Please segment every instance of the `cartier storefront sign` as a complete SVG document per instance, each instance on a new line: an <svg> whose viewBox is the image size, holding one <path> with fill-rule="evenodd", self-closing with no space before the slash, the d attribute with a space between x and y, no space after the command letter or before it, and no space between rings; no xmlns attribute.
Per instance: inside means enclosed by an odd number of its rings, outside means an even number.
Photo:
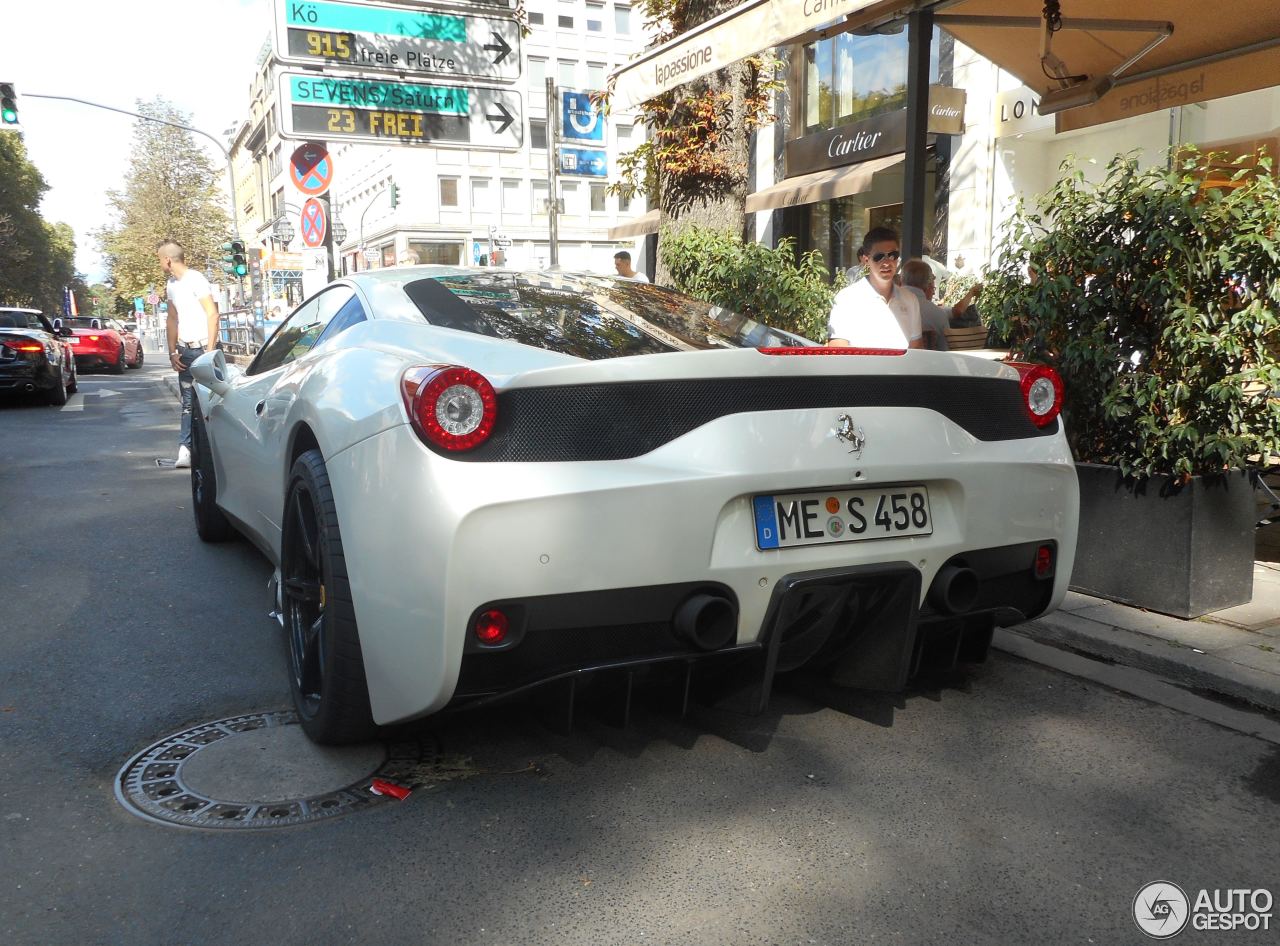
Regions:
<svg viewBox="0 0 1280 946"><path fill-rule="evenodd" d="M906 151L907 130L906 109L898 110L789 141L786 146L788 177L859 162ZM928 133L955 135L964 134L965 90L942 86L930 86Z"/></svg>

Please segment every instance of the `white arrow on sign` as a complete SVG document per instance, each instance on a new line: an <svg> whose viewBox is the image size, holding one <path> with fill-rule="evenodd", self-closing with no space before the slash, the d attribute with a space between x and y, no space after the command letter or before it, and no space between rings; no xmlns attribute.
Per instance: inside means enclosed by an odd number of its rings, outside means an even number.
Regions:
<svg viewBox="0 0 1280 946"><path fill-rule="evenodd" d="M417 80L474 78L513 81L521 77L520 28L515 18L482 15L445 8L427 9L343 0L275 0L275 55L284 62L313 67L320 65L340 70L387 72Z"/></svg>

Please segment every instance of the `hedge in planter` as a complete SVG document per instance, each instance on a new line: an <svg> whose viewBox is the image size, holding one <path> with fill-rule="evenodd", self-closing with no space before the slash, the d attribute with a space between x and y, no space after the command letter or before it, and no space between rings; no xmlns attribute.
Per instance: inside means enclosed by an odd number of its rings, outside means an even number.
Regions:
<svg viewBox="0 0 1280 946"><path fill-rule="evenodd" d="M1065 163L1058 183L1031 208L1020 207L1009 227L998 264L986 274L983 313L1019 358L1052 363L1064 377L1066 430L1077 462L1116 466L1131 494L1175 499L1192 477L1217 477L1226 488L1225 472L1243 470L1280 451L1280 402L1268 394L1280 391L1280 370L1275 353L1280 341L1280 188L1266 157L1239 167L1222 186L1204 188L1206 157L1184 150L1171 168L1140 169L1132 156L1113 159L1101 184L1088 185L1079 170ZM1083 527L1076 576L1096 565L1102 573L1121 566L1108 564L1106 543L1121 541L1115 536L1090 536ZM1246 524L1230 547L1193 552L1168 567L1178 569L1211 554L1238 558L1247 547L1247 580L1251 589L1252 533ZM1093 587L1087 590L1176 613L1198 607L1169 608ZM1240 596L1239 581L1230 592L1201 603L1208 611ZM1131 541L1120 545L1130 559L1157 551Z"/></svg>
<svg viewBox="0 0 1280 946"><path fill-rule="evenodd" d="M671 276L673 287L693 297L707 301L779 329L789 331L823 343L826 339L827 321L836 292L844 285L840 276L832 286L820 254L814 250L797 258L793 239L784 239L773 249L718 229L692 225L676 230L663 230L658 249Z"/></svg>

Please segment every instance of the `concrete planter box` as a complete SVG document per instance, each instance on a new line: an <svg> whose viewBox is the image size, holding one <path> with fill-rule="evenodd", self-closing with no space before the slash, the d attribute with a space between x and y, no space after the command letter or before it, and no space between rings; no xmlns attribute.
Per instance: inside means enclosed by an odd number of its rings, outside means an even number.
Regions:
<svg viewBox="0 0 1280 946"><path fill-rule="evenodd" d="M1168 476L1153 476L1139 483L1126 482L1115 467L1092 464L1076 464L1080 490L1079 538L1070 587L1083 593L1187 619L1249 602L1252 596L1256 512L1254 490L1248 471L1235 471L1216 477L1197 477L1180 487Z"/></svg>

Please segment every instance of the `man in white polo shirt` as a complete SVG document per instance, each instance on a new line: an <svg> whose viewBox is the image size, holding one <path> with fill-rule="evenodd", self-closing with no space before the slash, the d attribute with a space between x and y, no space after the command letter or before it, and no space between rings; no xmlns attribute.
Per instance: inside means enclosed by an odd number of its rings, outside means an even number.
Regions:
<svg viewBox="0 0 1280 946"><path fill-rule="evenodd" d="M174 240L159 243L157 251L161 267L169 277L166 286L168 308L167 325L167 341L171 366L177 371L182 405L179 445L175 468L189 468L191 464L191 415L193 403L193 380L189 370L191 363L201 354L216 347L219 335L219 312L213 300L210 284L204 276L186 265L184 248Z"/></svg>
<svg viewBox="0 0 1280 946"><path fill-rule="evenodd" d="M900 257L898 234L889 228L875 227L868 232L859 251L859 260L868 267L868 275L837 293L829 318L829 346L904 350L924 347L920 309L916 298L895 285L894 281Z"/></svg>

